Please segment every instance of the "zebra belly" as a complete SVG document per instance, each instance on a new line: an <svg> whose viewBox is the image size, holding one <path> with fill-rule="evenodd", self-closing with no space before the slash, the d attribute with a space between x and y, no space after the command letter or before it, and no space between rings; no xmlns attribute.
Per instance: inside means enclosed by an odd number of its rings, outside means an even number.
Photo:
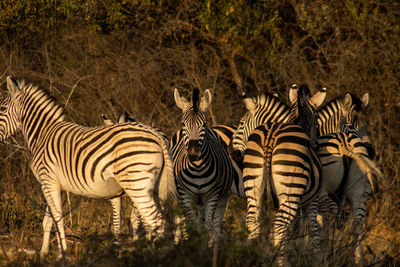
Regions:
<svg viewBox="0 0 400 267"><path fill-rule="evenodd" d="M183 186L183 187L187 187L192 194L196 195L200 195L207 194L213 189L214 189L215 185L214 183L207 183L207 181L205 181L205 179L198 178L200 179L184 179L186 180L184 185Z"/></svg>
<svg viewBox="0 0 400 267"><path fill-rule="evenodd" d="M110 198L122 194L123 190L122 189L117 182L113 177L109 177L105 179L98 177L94 177L94 179L86 179L86 183L83 182L83 179L80 178L81 182L76 181L76 179L70 179L62 174L56 176L62 179L58 179L61 189L61 190L75 194L84 196L88 197L99 198Z"/></svg>

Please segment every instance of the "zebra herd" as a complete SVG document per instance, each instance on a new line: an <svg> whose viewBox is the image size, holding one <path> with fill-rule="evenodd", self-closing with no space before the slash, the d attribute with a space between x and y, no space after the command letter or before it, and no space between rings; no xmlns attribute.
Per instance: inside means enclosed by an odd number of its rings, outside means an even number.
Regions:
<svg viewBox="0 0 400 267"><path fill-rule="evenodd" d="M373 160L374 152L363 121L359 117L368 104L368 93L360 99L351 94L346 94L322 106L326 93L325 87L312 96L307 85L293 85L289 91L290 107L273 94L261 93L254 97L243 94L241 99L247 110L237 127L227 125L207 126L206 113L213 98L209 89L202 94L195 88L190 101L180 95L176 88L174 94L175 103L182 111L182 127L170 140L159 130L124 116L116 124L105 118L105 126L91 128L64 121L63 109L43 90L33 85L7 77L8 96L0 104L0 142L20 130L32 155L31 168L41 187L47 206L43 222L43 241L39 256L43 259L49 250L50 232L55 224L59 249L58 258L64 257L67 249L63 222L61 190L84 196L109 199L112 205L113 231L117 242L120 234L121 195L127 195L132 203L131 223L135 234L139 223L143 223L149 239L160 237L166 230L166 214L169 206L178 205L184 213L183 223L195 222L205 227L210 235L210 244L217 244L222 237L221 232L222 223L229 195L234 194L247 200L247 213L246 224L249 230L249 239L258 238L261 233L260 215L266 192L273 200L276 212L272 225L271 238L279 253L277 260L278 265L288 264L285 251L288 237L293 232L299 231L299 224L303 223L300 214L305 213L312 247L318 252L322 240L326 240L330 222L345 198L350 202L353 212L353 231L356 242L355 262L362 260L361 247L367 195L377 187L377 181L382 175ZM323 218L322 226L317 223L317 213ZM172 223L178 224L180 217Z"/></svg>

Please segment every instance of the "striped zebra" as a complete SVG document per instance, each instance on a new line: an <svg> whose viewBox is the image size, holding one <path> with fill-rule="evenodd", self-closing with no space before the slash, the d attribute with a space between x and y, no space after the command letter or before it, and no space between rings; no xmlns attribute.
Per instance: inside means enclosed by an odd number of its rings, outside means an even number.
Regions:
<svg viewBox="0 0 400 267"><path fill-rule="evenodd" d="M233 166L222 139L215 131L206 126L206 118L205 113L211 102L211 92L207 89L200 99L198 89L193 90L192 100L189 102L185 98L180 96L179 91L175 88L174 97L176 104L183 112L182 123L182 129L175 133L171 140L171 145L174 161L174 171L176 182L179 201L181 206L185 213L187 220L196 222L201 225L205 222L206 227L211 235L211 241L219 239L221 230L222 220L225 210L228 198L228 192L234 179L236 172ZM196 212L194 206L199 205L200 209L199 216Z"/></svg>
<svg viewBox="0 0 400 267"><path fill-rule="evenodd" d="M369 194L377 188L377 183L374 177L382 179L383 175L372 160L375 154L365 127L360 127L358 118L361 116L368 104L368 94L366 94L360 99L350 94L345 95L331 101L325 105L317 112L320 135L318 139L318 155L322 163L324 172L324 183L327 191L337 203L342 204L345 197L352 207L353 229L353 240L356 244L355 249L355 262L359 263L362 258L362 250L361 243L364 231L363 227L366 210L366 201ZM324 231L327 232L331 217L327 211L328 216L323 216ZM328 203L321 203L322 209L327 209Z"/></svg>
<svg viewBox="0 0 400 267"><path fill-rule="evenodd" d="M173 184L173 176L172 159L168 145L160 134L147 125L140 123L127 123L91 128L64 121L63 108L57 104L44 90L30 84L7 77L7 85L9 96L4 99L0 106L0 141L4 140L20 129L32 155L31 168L40 185L47 204L46 211L43 222L44 235L40 255L42 259L48 252L50 233L54 222L56 226L59 250L58 257L64 257L67 247L65 236L62 211L61 190L80 195L110 199L113 204L113 215L118 216L116 211L120 201L114 200L125 193L129 196L133 204L139 212L150 233L156 236L162 233L163 218L158 209L158 201L154 194L157 189L158 185L169 187ZM167 193L170 189L158 188L162 192ZM120 218L113 218L114 223ZM167 194L160 197L167 198Z"/></svg>
<svg viewBox="0 0 400 267"><path fill-rule="evenodd" d="M298 213L298 208L303 208L307 214L313 245L317 250L319 246L318 225L316 219L318 208L318 199L322 186L322 168L318 158L312 148L313 141L310 137L315 132L316 122L314 116L315 109L322 104L326 94L326 90L320 91L311 97L307 86L294 86L290 90L290 97L292 104L292 109L287 123L275 122L261 125L255 128L249 136L246 145L243 164L243 176L245 192L247 199L247 214L246 223L250 233L248 238L252 239L258 237L260 233L260 215L265 189L269 187L273 198L276 210L275 218L272 225L273 244L279 248L280 255L277 260L279 265L286 265L285 248L285 238L289 227Z"/></svg>

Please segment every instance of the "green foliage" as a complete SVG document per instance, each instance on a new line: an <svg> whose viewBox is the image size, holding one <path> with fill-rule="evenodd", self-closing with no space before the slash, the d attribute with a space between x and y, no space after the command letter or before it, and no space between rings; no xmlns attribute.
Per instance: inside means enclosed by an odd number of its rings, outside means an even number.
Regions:
<svg viewBox="0 0 400 267"><path fill-rule="evenodd" d="M95 1L75 0L65 0L53 1L33 0L29 1L23 0L5 0L0 2L0 31L5 31L9 34L24 35L28 33L34 33L52 30L60 24L65 22L70 23L77 18L79 26L85 26L92 32L107 32L124 28L130 25L134 22L134 14L136 10L140 11L143 8L151 8L155 5L157 1L145 0L128 0L124 1L114 0Z"/></svg>
<svg viewBox="0 0 400 267"><path fill-rule="evenodd" d="M0 2L0 31L5 31L11 34L23 35L28 32L38 32L42 30L50 30L61 20L80 14L84 9L85 5L83 0L69 0L53 1L33 0L29 1L21 0L5 0Z"/></svg>
<svg viewBox="0 0 400 267"><path fill-rule="evenodd" d="M283 43L281 28L282 17L280 13L281 5L279 0L267 1L218 1L210 0L204 2L199 15L200 20L204 29L212 34L221 42L229 45L234 53L246 57L250 55L257 55L269 57L278 52Z"/></svg>

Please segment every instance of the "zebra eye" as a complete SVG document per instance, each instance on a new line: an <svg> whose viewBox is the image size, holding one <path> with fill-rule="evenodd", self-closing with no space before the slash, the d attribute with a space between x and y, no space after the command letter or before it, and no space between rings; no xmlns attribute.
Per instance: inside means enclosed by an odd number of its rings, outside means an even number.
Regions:
<svg viewBox="0 0 400 267"><path fill-rule="evenodd" d="M0 112L4 112L8 109L4 106L1 106L0 108Z"/></svg>

